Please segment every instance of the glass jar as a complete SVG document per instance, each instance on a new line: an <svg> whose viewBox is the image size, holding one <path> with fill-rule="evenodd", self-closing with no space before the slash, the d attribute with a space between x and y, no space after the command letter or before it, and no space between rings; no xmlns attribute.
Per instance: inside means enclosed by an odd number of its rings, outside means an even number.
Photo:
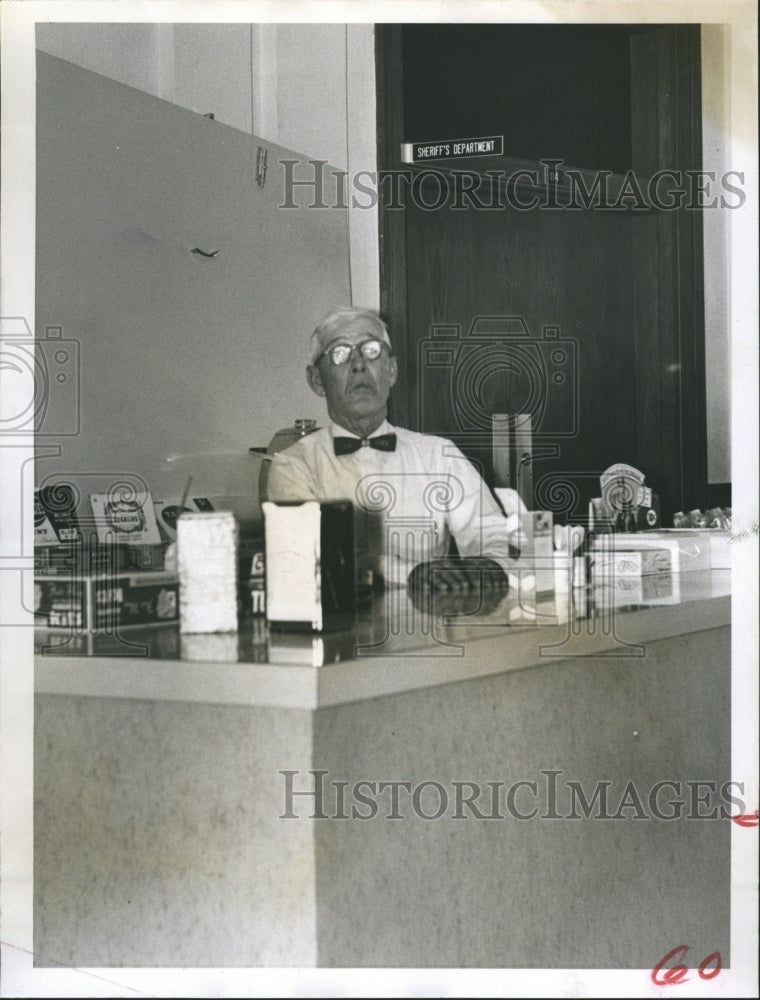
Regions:
<svg viewBox="0 0 760 1000"><path fill-rule="evenodd" d="M268 444L266 454L272 456L288 448L302 438L319 429L314 418L297 418L291 426L279 429ZM264 459L261 464L259 479L259 501L268 500L267 485L270 465L270 461Z"/></svg>

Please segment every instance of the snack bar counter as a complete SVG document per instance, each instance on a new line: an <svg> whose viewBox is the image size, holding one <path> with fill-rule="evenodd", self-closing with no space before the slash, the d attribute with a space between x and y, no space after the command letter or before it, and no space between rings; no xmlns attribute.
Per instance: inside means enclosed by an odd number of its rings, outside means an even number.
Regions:
<svg viewBox="0 0 760 1000"><path fill-rule="evenodd" d="M38 966L623 968L650 970L677 944L730 963L730 816L741 797L731 773L731 692L730 571L712 570L638 578L634 588L588 589L543 597L518 591L477 606L462 595L447 595L426 608L401 591L381 594L352 629L318 636L270 631L263 618L250 618L236 634L182 635L176 623L92 635L40 629L36 642L34 943Z"/></svg>

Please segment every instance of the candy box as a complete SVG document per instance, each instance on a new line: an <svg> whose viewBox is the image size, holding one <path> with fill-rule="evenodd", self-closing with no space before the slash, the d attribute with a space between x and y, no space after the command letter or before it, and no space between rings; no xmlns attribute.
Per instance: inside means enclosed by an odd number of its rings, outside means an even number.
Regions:
<svg viewBox="0 0 760 1000"><path fill-rule="evenodd" d="M671 552L672 572L688 572L721 569L730 569L730 531L720 529L662 529L658 531L629 533L622 535L598 537L592 542L592 551L607 550L613 545L615 553L657 548L666 548Z"/></svg>
<svg viewBox="0 0 760 1000"><path fill-rule="evenodd" d="M178 580L176 575L161 571L153 572L133 571L100 575L74 574L36 575L34 585L34 612L36 625L49 628L70 628L82 631L172 622L178 620Z"/></svg>

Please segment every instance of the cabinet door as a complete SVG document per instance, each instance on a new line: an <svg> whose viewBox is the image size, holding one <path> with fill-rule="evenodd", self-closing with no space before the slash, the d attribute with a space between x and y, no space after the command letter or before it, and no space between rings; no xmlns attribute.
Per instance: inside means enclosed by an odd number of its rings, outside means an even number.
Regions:
<svg viewBox="0 0 760 1000"><path fill-rule="evenodd" d="M313 188L298 188L287 198L286 175L311 178L314 170L303 156L45 54L38 53L37 128L37 257L36 334L42 340L60 335L76 343L81 368L62 393L52 384L50 405L40 427L40 439L62 445L59 457L40 458L36 479L81 473L84 489L105 489L118 473L137 473L158 493L171 478L178 456L229 455L229 468L216 487L223 492L247 492L255 499L258 465L247 448L268 443L275 430L299 417L322 417L321 402L309 391L304 374L309 334L323 313L350 300L346 210L340 208L312 209ZM264 154L267 173L256 181ZM284 160L300 162L286 169Z"/></svg>

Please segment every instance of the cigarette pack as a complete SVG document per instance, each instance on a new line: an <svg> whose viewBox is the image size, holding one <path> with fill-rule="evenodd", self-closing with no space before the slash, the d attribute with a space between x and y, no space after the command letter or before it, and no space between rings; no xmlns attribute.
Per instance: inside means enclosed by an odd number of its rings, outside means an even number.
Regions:
<svg viewBox="0 0 760 1000"><path fill-rule="evenodd" d="M149 491L136 491L124 496L117 494L89 494L90 504L99 541L103 543L115 542L128 545L159 545L162 541L156 518L152 497Z"/></svg>
<svg viewBox="0 0 760 1000"><path fill-rule="evenodd" d="M79 529L76 512L76 500L71 484L58 484L34 490L34 546L56 546L60 544L73 543L79 539Z"/></svg>

